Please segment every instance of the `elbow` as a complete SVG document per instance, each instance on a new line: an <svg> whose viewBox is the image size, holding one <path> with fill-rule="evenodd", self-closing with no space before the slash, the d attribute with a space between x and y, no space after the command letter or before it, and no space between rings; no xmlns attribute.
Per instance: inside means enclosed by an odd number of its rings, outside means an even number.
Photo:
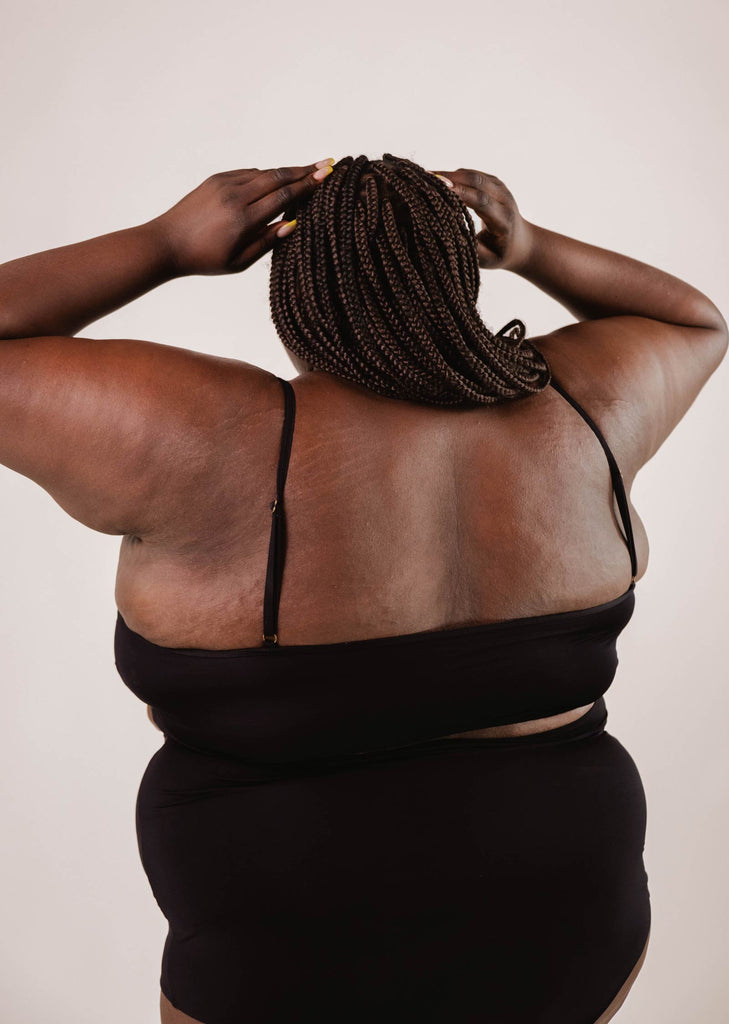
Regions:
<svg viewBox="0 0 729 1024"><path fill-rule="evenodd" d="M704 314L706 322L702 325L709 329L715 330L718 334L723 335L724 339L729 338L729 329L727 322L719 309L713 303L709 302L708 308Z"/></svg>
<svg viewBox="0 0 729 1024"><path fill-rule="evenodd" d="M729 333L726 322L717 309L718 319L711 325L707 325L706 329L711 331L712 365L711 374L716 371L726 356L729 345Z"/></svg>
<svg viewBox="0 0 729 1024"><path fill-rule="evenodd" d="M718 367L724 358L729 347L729 329L727 322L719 309L707 299L707 303L702 310L700 327L709 333L710 345L714 355L712 372Z"/></svg>

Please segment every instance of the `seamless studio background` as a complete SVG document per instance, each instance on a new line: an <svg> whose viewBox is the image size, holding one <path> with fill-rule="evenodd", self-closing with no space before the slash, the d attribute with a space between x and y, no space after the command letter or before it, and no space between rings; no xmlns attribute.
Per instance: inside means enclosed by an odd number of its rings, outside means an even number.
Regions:
<svg viewBox="0 0 729 1024"><path fill-rule="evenodd" d="M392 151L432 168L475 167L503 178L528 220L658 266L694 284L728 314L727 239L729 156L725 54L729 9L717 0L551 4L465 0L458 5L371 2L358 9L330 3L247 5L226 0L63 4L8 0L0 44L3 158L0 164L0 262L137 224L162 212L215 171ZM153 1024L158 1021L159 965L166 928L138 861L133 806L142 772L162 739L116 673L113 659L114 585L119 538L93 533L67 516L36 484L0 466L3 529L0 535L0 653L3 687L0 799L4 838L0 848L0 1002L3 1019L14 1024ZM729 832L726 724L729 708L725 654L729 552L726 533L729 366L724 361L682 423L634 483L633 500L651 539L650 566L638 587L636 613L619 642L620 668L608 695L609 727L639 765L648 798L647 869L654 908L648 958L619 1017L621 1024L714 1022L726 1008L729 896L724 867ZM288 378L295 375L268 317L268 256L242 275L175 281L85 329L84 336L147 339L251 361ZM509 272L482 272L480 307L492 330L518 315L534 336L573 320L556 302Z"/></svg>

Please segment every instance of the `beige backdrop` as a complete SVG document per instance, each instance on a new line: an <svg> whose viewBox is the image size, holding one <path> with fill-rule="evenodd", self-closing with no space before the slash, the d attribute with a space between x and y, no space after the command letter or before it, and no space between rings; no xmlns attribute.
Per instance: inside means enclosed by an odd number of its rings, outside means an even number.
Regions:
<svg viewBox="0 0 729 1024"><path fill-rule="evenodd" d="M358 13L332 2L258 4L137 0L115 5L84 0L62 4L12 0L5 7L0 47L3 158L0 162L0 261L133 225L162 212L214 171L392 151L434 168L478 167L508 183L528 220L660 266L703 290L728 316L727 231L729 162L726 61L729 10L719 0L544 4L540 2L395 3L369 0ZM0 639L3 676L0 784L3 841L0 847L0 1017L12 1024L156 1024L160 957L166 929L138 860L133 805L142 771L161 741L140 703L122 684L113 665L114 581L119 539L94 533L72 520L36 484L0 467L2 593ZM634 501L652 541L650 568L638 585L636 615L619 641L620 669L607 698L611 730L631 752L643 776L649 807L646 859L653 905L653 929L647 961L619 1018L622 1024L716 1022L726 1010L729 898L726 880L729 682L726 666L729 554L726 536L729 365L722 365L677 430L635 482ZM288 377L295 375L268 319L268 257L241 276L176 281L87 329L83 336L143 338L241 358ZM492 329L519 315L535 335L573 320L558 304L508 272L483 272L481 309Z"/></svg>

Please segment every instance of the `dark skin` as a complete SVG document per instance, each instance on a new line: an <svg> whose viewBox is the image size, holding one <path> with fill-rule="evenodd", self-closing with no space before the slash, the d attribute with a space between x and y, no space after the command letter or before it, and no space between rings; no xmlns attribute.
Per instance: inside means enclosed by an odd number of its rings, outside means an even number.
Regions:
<svg viewBox="0 0 729 1024"><path fill-rule="evenodd" d="M116 601L129 625L158 644L222 649L260 645L260 609L269 521L259 513L269 502L281 425L281 388L271 374L251 364L142 340L77 337L90 323L177 276L239 274L276 245L277 218L319 185L313 165L263 170L247 168L214 175L164 213L144 224L11 261L0 268L0 462L41 485L68 514L96 531L122 537ZM297 428L287 490L293 544L280 614L281 643L323 643L457 626L591 606L622 594L630 578L627 551L604 500L609 490L603 453L585 434L585 425L552 389L515 404L457 412L392 402L309 367L289 352L296 369ZM479 258L482 268L515 272L559 301L578 321L532 341L547 357L557 378L593 414L617 456L627 487L679 422L727 351L727 324L711 300L687 283L629 257L572 239L525 221L505 184L486 172L462 168L442 173L480 219ZM556 727L585 713L589 706L548 718L457 735L523 735ZM649 550L642 522L631 506L641 578ZM624 987L596 1024L605 1024L620 1007L643 961L645 950ZM192 1020L161 997L162 1024L189 1024ZM409 542L393 528L393 507L408 516ZM346 559L352 578L342 579L341 565ZM514 495L515 501L494 501L493 495Z"/></svg>

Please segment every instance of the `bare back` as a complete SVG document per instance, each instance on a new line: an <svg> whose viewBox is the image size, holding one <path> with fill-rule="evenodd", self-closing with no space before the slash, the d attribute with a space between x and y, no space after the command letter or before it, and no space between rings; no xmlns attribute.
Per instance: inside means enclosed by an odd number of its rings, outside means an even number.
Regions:
<svg viewBox="0 0 729 1024"><path fill-rule="evenodd" d="M293 380L297 401L296 427L287 482L287 571L280 602L279 633L283 644L326 643L459 626L589 607L623 594L631 579L630 562L614 505L607 460L595 436L577 412L552 388L523 400L470 410L441 410L387 399L324 374L308 373ZM116 588L117 603L130 626L158 644L222 649L257 645L261 639L261 614L272 500L283 410L280 388L273 374L258 375L256 408L263 410L247 428L245 448L225 462L224 478L211 479L209 492L193 495L173 534L141 540L124 537ZM630 487L631 451L612 423L604 431ZM638 556L638 578L645 572L649 549L642 523L631 506ZM601 410L595 396L579 392L575 396L600 425ZM573 383L562 369L554 375L570 392Z"/></svg>
<svg viewBox="0 0 729 1024"><path fill-rule="evenodd" d="M305 373L293 380L297 402L296 429L287 479L287 571L279 608L279 631L282 644L328 643L455 627L591 607L623 594L630 580L630 560L621 529L604 451L582 417L554 388L518 401L466 410L441 409L388 399L325 374ZM210 468L194 488L182 488L164 527L142 539L126 534L121 545L115 601L131 628L160 645L214 649L259 645L272 500L283 416L282 396L275 376L248 364L228 360L215 397L224 429L207 441L207 452L191 454ZM722 333L675 327L635 316L574 324L534 341L549 360L555 378L596 421L617 459L627 493L637 553L637 580L646 572L649 539L629 496L634 476L684 414L726 351ZM559 727L589 710L589 705L551 718L457 734L487 736L523 734Z"/></svg>

